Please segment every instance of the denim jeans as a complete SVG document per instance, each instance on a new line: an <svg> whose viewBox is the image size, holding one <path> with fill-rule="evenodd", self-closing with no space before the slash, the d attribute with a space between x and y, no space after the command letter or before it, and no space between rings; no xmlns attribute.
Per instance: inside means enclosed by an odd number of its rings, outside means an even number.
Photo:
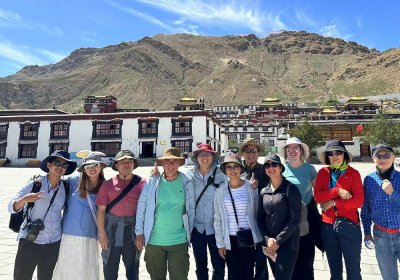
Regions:
<svg viewBox="0 0 400 280"><path fill-rule="evenodd" d="M195 227L192 232L192 241L193 252L196 264L196 274L198 280L208 280L208 270L207 263L208 265L207 254L207 244L210 253L211 261L213 268L213 273L212 280L223 280L225 273L225 262L223 258L219 254L218 249L216 245L215 235L206 235L207 232L199 233Z"/></svg>
<svg viewBox="0 0 400 280"><path fill-rule="evenodd" d="M339 235L333 230L333 224L328 224L323 222L321 226L321 234L326 251L331 276L330 280L343 280L343 272L342 255L346 266L347 280L361 280L361 271L360 267L361 257L361 245L362 239L361 228L357 236L351 236L353 240Z"/></svg>
<svg viewBox="0 0 400 280"><path fill-rule="evenodd" d="M374 226L373 230L373 234L375 246L375 252L379 267L383 280L399 280L399 275L397 265L397 261L400 261L400 233L390 234L382 231Z"/></svg>

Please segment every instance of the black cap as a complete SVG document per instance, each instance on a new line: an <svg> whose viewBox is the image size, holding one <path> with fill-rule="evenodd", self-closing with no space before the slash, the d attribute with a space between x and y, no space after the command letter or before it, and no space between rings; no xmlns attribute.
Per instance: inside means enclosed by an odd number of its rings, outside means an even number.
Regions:
<svg viewBox="0 0 400 280"><path fill-rule="evenodd" d="M375 146L372 150L373 157L374 156L381 150L386 150L390 152L394 153L394 151L392 147L386 144L379 144Z"/></svg>
<svg viewBox="0 0 400 280"><path fill-rule="evenodd" d="M281 161L281 159L279 155L277 154L271 154L267 155L264 159L264 166L263 166L265 169L265 165L268 161L278 163L282 168L282 172L286 171L285 170L285 168Z"/></svg>

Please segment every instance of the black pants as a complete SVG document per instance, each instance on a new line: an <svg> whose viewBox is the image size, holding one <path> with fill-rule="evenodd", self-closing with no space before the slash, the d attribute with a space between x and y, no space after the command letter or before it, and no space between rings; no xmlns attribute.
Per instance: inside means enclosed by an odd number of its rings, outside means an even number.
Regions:
<svg viewBox="0 0 400 280"><path fill-rule="evenodd" d="M19 242L14 268L14 280L31 280L35 269L37 265L37 276L38 280L52 280L53 271L57 261L59 252L60 241L48 244L37 244L22 238Z"/></svg>
<svg viewBox="0 0 400 280"><path fill-rule="evenodd" d="M129 224L124 226L124 234L123 247L118 247L114 246L111 250L109 258L107 264L103 268L105 280L114 280L118 278L118 272L121 255L125 266L126 274L126 278L129 280L137 280L139 273L139 262L140 254L137 250L134 244L132 234L132 226L133 225Z"/></svg>
<svg viewBox="0 0 400 280"><path fill-rule="evenodd" d="M299 251L296 263L294 269L293 274L291 280L314 280L314 269L313 267L315 255L315 248L314 241L311 233L307 234L307 235L300 237Z"/></svg>
<svg viewBox="0 0 400 280"><path fill-rule="evenodd" d="M196 274L198 280L208 280L208 270L207 263L208 265L207 254L207 245L209 250L209 251L213 268L213 273L212 280L223 280L225 273L225 262L223 258L219 254L218 249L216 245L215 235L206 235L207 232L199 233L195 227L192 232L192 246L196 264Z"/></svg>
<svg viewBox="0 0 400 280"><path fill-rule="evenodd" d="M277 252L277 258L275 263L269 257L268 259L271 269L276 280L286 280L291 279L298 254L298 240L292 236L285 242L280 246Z"/></svg>
<svg viewBox="0 0 400 280"><path fill-rule="evenodd" d="M262 244L258 244L256 247L255 260L256 266L254 280L267 280L269 279L267 262L267 258L265 254L263 253L262 249L262 245L266 243L264 241Z"/></svg>
<svg viewBox="0 0 400 280"><path fill-rule="evenodd" d="M253 279L254 271L255 251L255 247L242 248L238 248L236 236L230 236L231 250L226 250L226 262L228 270L228 280L246 280Z"/></svg>

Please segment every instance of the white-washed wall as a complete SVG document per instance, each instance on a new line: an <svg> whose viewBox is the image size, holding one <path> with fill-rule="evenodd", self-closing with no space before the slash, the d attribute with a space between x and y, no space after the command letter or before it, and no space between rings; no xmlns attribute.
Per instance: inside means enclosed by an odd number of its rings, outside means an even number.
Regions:
<svg viewBox="0 0 400 280"><path fill-rule="evenodd" d="M92 120L72 120L70 124L69 131L69 144L68 151L71 153L75 153L82 150L91 150L91 140L93 129ZM50 137L50 131L47 136Z"/></svg>

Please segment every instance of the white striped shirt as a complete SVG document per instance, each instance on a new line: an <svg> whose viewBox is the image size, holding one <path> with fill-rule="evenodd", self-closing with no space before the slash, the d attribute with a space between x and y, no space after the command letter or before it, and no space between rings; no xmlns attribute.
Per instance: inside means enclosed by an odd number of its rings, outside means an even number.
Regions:
<svg viewBox="0 0 400 280"><path fill-rule="evenodd" d="M240 187L235 189L230 189L233 197L237 213L239 223L239 227L245 229L249 229L250 227L246 218L247 200L247 193L246 186L244 185ZM235 215L229 192L227 192L224 197L224 205L228 219L229 235L236 236L236 232L238 231L238 225L236 221Z"/></svg>

